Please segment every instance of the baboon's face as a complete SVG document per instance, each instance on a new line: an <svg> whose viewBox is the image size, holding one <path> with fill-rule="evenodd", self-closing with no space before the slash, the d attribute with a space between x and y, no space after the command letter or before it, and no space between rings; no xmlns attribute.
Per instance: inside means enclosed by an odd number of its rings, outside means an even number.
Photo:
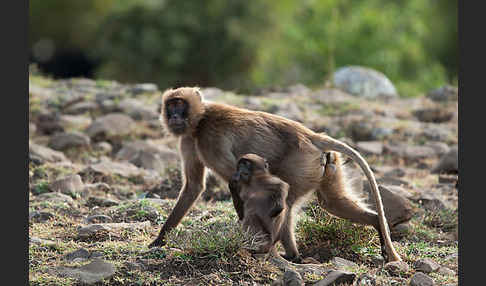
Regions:
<svg viewBox="0 0 486 286"><path fill-rule="evenodd" d="M234 183L242 182L243 183L249 184L251 179L254 172L263 172L268 173L269 166L266 160L258 155L252 154L246 154L239 159L237 163L236 171L230 180Z"/></svg>
<svg viewBox="0 0 486 286"><path fill-rule="evenodd" d="M189 107L188 103L184 100L180 98L175 98L169 100L166 104L166 113L168 126L171 131L175 134L183 134L187 128L188 122L188 115Z"/></svg>

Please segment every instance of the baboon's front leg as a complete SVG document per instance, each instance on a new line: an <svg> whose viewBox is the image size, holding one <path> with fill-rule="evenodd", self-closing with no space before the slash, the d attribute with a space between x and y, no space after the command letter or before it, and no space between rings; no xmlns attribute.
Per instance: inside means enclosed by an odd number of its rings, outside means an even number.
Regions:
<svg viewBox="0 0 486 286"><path fill-rule="evenodd" d="M180 148L182 160L183 174L183 185L176 204L162 227L158 236L149 246L150 247L162 246L166 244L165 235L180 223L180 222L190 209L199 196L204 191L205 185L205 168L201 161L198 159L193 140L190 138L182 138L180 142Z"/></svg>

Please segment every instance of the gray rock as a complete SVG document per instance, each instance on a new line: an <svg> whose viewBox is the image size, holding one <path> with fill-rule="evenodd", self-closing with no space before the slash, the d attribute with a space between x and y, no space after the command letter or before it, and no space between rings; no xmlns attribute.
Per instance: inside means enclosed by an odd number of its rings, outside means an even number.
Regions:
<svg viewBox="0 0 486 286"><path fill-rule="evenodd" d="M141 170L133 164L126 162L102 161L91 165L84 169L81 173L96 173L108 176L114 174L120 175L120 176L128 178L134 176L141 175Z"/></svg>
<svg viewBox="0 0 486 286"><path fill-rule="evenodd" d="M303 286L304 284L304 282L300 274L293 270L289 269L285 271L283 278L283 285L286 286Z"/></svg>
<svg viewBox="0 0 486 286"><path fill-rule="evenodd" d="M125 136L131 133L135 127L135 123L132 118L126 115L119 113L113 113L97 118L86 130L86 132L90 138L94 139L108 139ZM97 141L101 140L94 140Z"/></svg>
<svg viewBox="0 0 486 286"><path fill-rule="evenodd" d="M331 263L337 267L337 268L342 269L346 267L358 267L358 265L352 261L347 260L339 257L335 257L331 259Z"/></svg>
<svg viewBox="0 0 486 286"><path fill-rule="evenodd" d="M409 222L404 222L406 223L401 223L393 226L390 231L391 232L391 236L393 240L397 240L408 235L410 232L411 226Z"/></svg>
<svg viewBox="0 0 486 286"><path fill-rule="evenodd" d="M73 252L69 253L64 256L64 259L68 261L73 261L74 259L81 258L86 260L90 258L90 252L87 250L83 248L81 248Z"/></svg>
<svg viewBox="0 0 486 286"><path fill-rule="evenodd" d="M412 217L414 212L409 200L402 196L392 191L386 186L379 185L379 189L384 208L385 214L388 224L391 228L395 225L401 223L409 221ZM367 182L364 189L368 194L368 200L370 207L374 210L376 210L375 200L371 192L370 186Z"/></svg>
<svg viewBox="0 0 486 286"><path fill-rule="evenodd" d="M42 239L37 237L30 237L29 240L29 244L45 245L48 246L55 246L56 244L57 243L51 240Z"/></svg>
<svg viewBox="0 0 486 286"><path fill-rule="evenodd" d="M64 114L59 116L59 123L64 129L65 130L74 129L78 130L82 130L86 128L92 123L92 119L90 117L82 115L68 115Z"/></svg>
<svg viewBox="0 0 486 286"><path fill-rule="evenodd" d="M93 145L95 151L101 152L103 154L108 154L112 152L113 148L111 144L107 142L104 141L96 143L94 146Z"/></svg>
<svg viewBox="0 0 486 286"><path fill-rule="evenodd" d="M424 273L429 273L437 271L440 267L440 265L436 263L436 262L429 258L424 258L416 261L413 266L415 270L420 271Z"/></svg>
<svg viewBox="0 0 486 286"><path fill-rule="evenodd" d="M156 84L152 83L140 83L132 86L129 90L133 95L137 95L145 93L154 93L158 91L158 88Z"/></svg>
<svg viewBox="0 0 486 286"><path fill-rule="evenodd" d="M361 286L375 286L376 284L376 279L372 276L368 274L362 274L357 280L356 285Z"/></svg>
<svg viewBox="0 0 486 286"><path fill-rule="evenodd" d="M107 262L100 259L94 259L91 263L78 267L57 267L53 270L59 275L65 277L69 277L77 279L82 283L89 285L91 285L111 277L115 274L116 268L113 264Z"/></svg>
<svg viewBox="0 0 486 286"><path fill-rule="evenodd" d="M78 230L78 236L82 238L83 237L88 237L93 235L100 231L113 231L123 229L135 230L138 229L144 229L150 227L151 225L150 221L143 221L145 222L123 223L107 223L93 224L83 227Z"/></svg>
<svg viewBox="0 0 486 286"><path fill-rule="evenodd" d="M82 133L78 132L65 132L61 133L57 133L50 137L48 145L51 148L57 150L65 150L69 148L85 147L89 147L90 143L90 138Z"/></svg>
<svg viewBox="0 0 486 286"><path fill-rule="evenodd" d="M410 281L410 286L431 286L435 285L433 279L427 275L421 272L416 272L413 276Z"/></svg>
<svg viewBox="0 0 486 286"><path fill-rule="evenodd" d="M448 142L457 138L457 135L452 133L452 131L443 127L435 126L428 126L424 128L423 128L421 133L418 134L418 136L423 136L426 140L435 141L437 142L428 142L424 145L428 146L430 145L434 146L430 143L447 142ZM444 144L446 143L441 143Z"/></svg>
<svg viewBox="0 0 486 286"><path fill-rule="evenodd" d="M72 204L75 202L74 201L70 196L60 193L54 192L50 192L48 193L44 193L37 196L36 195L35 201L47 201L61 203L65 203Z"/></svg>
<svg viewBox="0 0 486 286"><path fill-rule="evenodd" d="M93 207L91 206L109 207L118 205L120 203L117 201L112 199L100 197L89 197L86 203L88 206Z"/></svg>
<svg viewBox="0 0 486 286"><path fill-rule="evenodd" d="M166 167L159 154L150 152L142 151L140 151L135 158L129 161L136 166L141 168L154 170L163 173Z"/></svg>
<svg viewBox="0 0 486 286"><path fill-rule="evenodd" d="M118 104L118 108L124 113L136 120L147 120L158 119L159 115L156 111L158 106L152 106L152 108L149 106L136 99L128 98L123 100Z"/></svg>
<svg viewBox="0 0 486 286"><path fill-rule="evenodd" d="M39 145L29 142L29 155L31 155L39 158L44 161L51 162L53 162L68 161L68 160L62 152L57 151L53 150L50 148Z"/></svg>
<svg viewBox="0 0 486 286"><path fill-rule="evenodd" d="M179 155L174 151L170 149L166 148L162 146L154 146L151 144L141 140L136 141L124 143L122 147L115 157L118 160L125 160L129 161L135 165L147 169L151 169L159 171L164 171L166 162L171 162L176 163L179 159Z"/></svg>
<svg viewBox="0 0 486 286"><path fill-rule="evenodd" d="M89 223L109 223L113 221L113 220L110 216L99 214L97 215L88 216L86 219L86 222Z"/></svg>
<svg viewBox="0 0 486 286"><path fill-rule="evenodd" d="M35 222L43 222L48 220L54 217L54 216L52 213L39 211L31 211L33 212L29 212L29 220Z"/></svg>
<svg viewBox="0 0 486 286"><path fill-rule="evenodd" d="M72 175L70 175L52 182L50 183L48 187L51 191L56 192L60 192L64 194L71 195L71 196L77 194L83 190L84 189L84 185L80 176L76 174Z"/></svg>
<svg viewBox="0 0 486 286"><path fill-rule="evenodd" d="M362 141L356 143L357 150L361 153L365 155L381 155L383 151L383 143L379 141Z"/></svg>
<svg viewBox="0 0 486 286"><path fill-rule="evenodd" d="M347 272L338 270L333 270L323 279L313 285L320 286L340 285L342 283L352 284L356 276L356 274L351 272Z"/></svg>
<svg viewBox="0 0 486 286"><path fill-rule="evenodd" d="M449 203L446 202L438 190L427 190L429 191L425 191L421 192L416 200L421 204L423 208L429 211L438 211L447 209L451 207Z"/></svg>
<svg viewBox="0 0 486 286"><path fill-rule="evenodd" d="M438 102L457 101L458 99L458 88L450 85L446 85L431 91L427 94L427 97L434 101Z"/></svg>
<svg viewBox="0 0 486 286"><path fill-rule="evenodd" d="M385 153L388 153L396 156L405 158L410 160L414 160L434 157L437 155L436 150L430 147L426 146L415 145L411 145L404 143L398 144L386 144L384 149Z"/></svg>
<svg viewBox="0 0 486 286"><path fill-rule="evenodd" d="M409 267L407 263L403 261L392 261L394 262L389 262L385 264L384 269L389 273L394 276L399 276L404 273L406 273L409 271Z"/></svg>
<svg viewBox="0 0 486 286"><path fill-rule="evenodd" d="M449 276L454 276L457 274L454 271L446 267L442 267L442 266L437 270L437 274L438 273L442 275Z"/></svg>
<svg viewBox="0 0 486 286"><path fill-rule="evenodd" d="M450 111L446 110L442 108L425 108L423 109L418 109L413 111L412 113L419 121L424 122L440 123L447 122L451 120L454 114Z"/></svg>
<svg viewBox="0 0 486 286"><path fill-rule="evenodd" d="M71 105L67 107L64 111L64 113L74 115L82 114L87 112L91 112L96 110L99 109L99 105L96 102L92 101L83 101Z"/></svg>
<svg viewBox="0 0 486 286"><path fill-rule="evenodd" d="M449 152L450 150L449 146L445 143L441 142L428 142L424 145L431 148L435 150L436 154L439 156L441 156Z"/></svg>
<svg viewBox="0 0 486 286"><path fill-rule="evenodd" d="M395 168L389 171L384 174L385 177L403 177L407 174L406 173L402 168Z"/></svg>
<svg viewBox="0 0 486 286"><path fill-rule="evenodd" d="M458 148L459 147L455 146L451 148L449 152L444 155L443 155L438 163L431 171L434 174L442 172L454 172L458 171Z"/></svg>
<svg viewBox="0 0 486 286"><path fill-rule="evenodd" d="M349 66L340 68L333 74L334 85L339 88L351 94L364 97L373 98L380 96L394 97L398 97L396 89L390 80L382 73L372 69L358 66Z"/></svg>

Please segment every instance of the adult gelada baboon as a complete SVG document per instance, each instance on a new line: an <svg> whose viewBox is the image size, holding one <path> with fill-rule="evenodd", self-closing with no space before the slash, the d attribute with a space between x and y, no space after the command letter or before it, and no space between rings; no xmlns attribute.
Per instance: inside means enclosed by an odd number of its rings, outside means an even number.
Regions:
<svg viewBox="0 0 486 286"><path fill-rule="evenodd" d="M182 163L183 184L176 204L162 227L158 236L148 247L165 245L164 237L167 232L176 227L205 188L205 170L207 166L227 182L235 171L237 159L244 154L253 153L266 158L270 165L270 172L289 184L287 200L288 211L281 228L281 241L288 259L292 260L299 257L293 231L294 227L293 213L309 192L316 191L321 205L330 213L357 223L374 226L378 231L382 245L382 255L389 261L401 261L391 241L381 198L375 178L369 166L359 153L345 144L326 135L316 133L297 122L272 114L239 108L224 104L205 101L199 88L182 87L182 88L166 90L162 96L162 106L161 119L164 127L172 134L179 137L179 146ZM377 213L363 208L339 189L332 189L321 187L326 178L322 173L321 153L335 151L346 154L362 168L370 184L376 203ZM244 213L242 201L236 194L232 193L234 204L238 214Z"/></svg>
<svg viewBox="0 0 486 286"><path fill-rule="evenodd" d="M244 230L263 235L262 244L256 252L262 253L266 253L273 249L276 242L280 240L280 233L281 227L286 215L287 209L286 201L288 193L289 185L269 172L269 165L265 159L255 154L245 154L239 159L236 167L236 171L231 178L229 184L229 188L232 193L236 193L242 199L244 212L242 222Z"/></svg>

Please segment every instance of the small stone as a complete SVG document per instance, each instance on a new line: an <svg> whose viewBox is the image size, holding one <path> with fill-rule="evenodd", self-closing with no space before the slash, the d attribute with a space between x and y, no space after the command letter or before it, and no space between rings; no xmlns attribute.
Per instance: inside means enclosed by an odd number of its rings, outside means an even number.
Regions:
<svg viewBox="0 0 486 286"><path fill-rule="evenodd" d="M345 283L349 284L353 283L354 279L355 279L356 275L355 273L342 271L338 270L334 270L327 274L325 278L314 284L314 285L318 286L339 285L341 284L339 283Z"/></svg>
<svg viewBox="0 0 486 286"><path fill-rule="evenodd" d="M421 272L416 272L410 281L410 286L433 286L434 284L434 282L432 278L425 274Z"/></svg>
<svg viewBox="0 0 486 286"><path fill-rule="evenodd" d="M81 248L73 252L66 254L64 257L65 260L71 261L77 258L81 258L87 260L90 256L90 252L87 250L83 248Z"/></svg>
<svg viewBox="0 0 486 286"><path fill-rule="evenodd" d="M82 101L84 102L79 102L71 105L67 107L64 111L64 113L72 115L77 115L82 114L87 112L91 112L95 110L99 109L99 105L95 102L91 101Z"/></svg>
<svg viewBox="0 0 486 286"><path fill-rule="evenodd" d="M50 148L39 145L29 142L29 156L34 156L44 161L51 162L53 162L68 161L68 160L62 152L57 151L53 150Z"/></svg>
<svg viewBox="0 0 486 286"><path fill-rule="evenodd" d="M48 212L32 211L34 212L29 212L29 220L30 220L34 222L43 222L48 220L54 217L54 215Z"/></svg>
<svg viewBox="0 0 486 286"><path fill-rule="evenodd" d="M356 143L357 150L362 153L366 155L381 155L383 151L383 143L379 141L362 141Z"/></svg>
<svg viewBox="0 0 486 286"><path fill-rule="evenodd" d="M101 152L103 154L107 154L112 152L113 148L108 142L102 141L97 143L93 146L95 151Z"/></svg>
<svg viewBox="0 0 486 286"><path fill-rule="evenodd" d="M64 132L62 133L57 133L52 136L51 137L48 144L49 147L55 150L60 150L60 151L72 148L89 147L90 143L90 138L83 134L79 132Z"/></svg>
<svg viewBox="0 0 486 286"><path fill-rule="evenodd" d="M368 274L362 274L358 279L356 285L363 286L375 286L376 284L376 279L372 276Z"/></svg>
<svg viewBox="0 0 486 286"><path fill-rule="evenodd" d="M389 262L385 264L384 269L394 276L398 276L409 271L409 267L407 263L403 261L392 261L394 262Z"/></svg>
<svg viewBox="0 0 486 286"><path fill-rule="evenodd" d="M424 273L429 273L434 272L439 269L440 265L436 263L436 262L429 258L424 258L416 261L413 266L415 270L420 271Z"/></svg>
<svg viewBox="0 0 486 286"><path fill-rule="evenodd" d="M66 203L70 204L74 203L73 199L69 196L61 193L54 192L50 192L48 193L44 193L37 196L36 195L35 201L48 201L62 203Z"/></svg>
<svg viewBox="0 0 486 286"><path fill-rule="evenodd" d="M453 276L457 274L452 270L446 267L441 266L437 271L437 273L441 274L442 275L449 276Z"/></svg>
<svg viewBox="0 0 486 286"><path fill-rule="evenodd" d="M92 285L103 280L111 277L115 274L116 268L114 265L101 259L94 259L91 263L78 267L57 267L53 270L59 275L65 277L69 277L77 279L82 283L89 285Z"/></svg>
<svg viewBox="0 0 486 286"><path fill-rule="evenodd" d="M450 85L446 85L436 89L429 92L428 91L427 97L434 101L439 102L453 101L457 101L458 99L458 88Z"/></svg>
<svg viewBox="0 0 486 286"><path fill-rule="evenodd" d="M140 83L132 86L129 90L133 95L138 95L144 93L154 93L158 91L158 88L156 84L152 83Z"/></svg>
<svg viewBox="0 0 486 286"><path fill-rule="evenodd" d="M445 110L441 108L427 108L423 109L419 109L412 112L412 113L418 120L423 122L440 123L446 122L451 120L453 116L453 113L449 111Z"/></svg>
<svg viewBox="0 0 486 286"><path fill-rule="evenodd" d="M89 207L98 206L105 207L109 207L118 205L120 203L117 201L112 199L100 197L89 197L86 203Z"/></svg>
<svg viewBox="0 0 486 286"><path fill-rule="evenodd" d="M300 286L304 285L303 279L299 273L293 270L289 269L287 269L284 274L283 279L283 285L286 286Z"/></svg>
<svg viewBox="0 0 486 286"><path fill-rule="evenodd" d="M335 258L331 259L332 264L336 266L337 268L354 267L358 267L358 265L352 261L347 260L339 257L333 257Z"/></svg>
<svg viewBox="0 0 486 286"><path fill-rule="evenodd" d="M95 141L99 141L128 135L132 132L135 127L135 123L133 119L126 115L121 113L112 113L107 115L97 118L85 131L88 136Z"/></svg>
<svg viewBox="0 0 486 286"><path fill-rule="evenodd" d="M54 192L60 192L64 194L71 195L71 196L80 192L84 189L84 185L80 176L76 174L72 175L70 175L63 178L55 181L49 184L49 189Z"/></svg>
<svg viewBox="0 0 486 286"><path fill-rule="evenodd" d="M87 217L86 220L87 223L108 223L113 221L113 220L110 216L104 215L92 215Z"/></svg>
<svg viewBox="0 0 486 286"><path fill-rule="evenodd" d="M53 246L57 243L51 240L42 239L37 237L30 237L29 240L29 244L36 244L40 245Z"/></svg>
<svg viewBox="0 0 486 286"><path fill-rule="evenodd" d="M143 229L151 226L151 225L150 221L143 221L145 222L125 223L110 223L92 224L85 227L80 228L78 231L78 236L81 237L88 237L93 235L100 231L108 231L124 229L134 230L137 229Z"/></svg>
<svg viewBox="0 0 486 286"><path fill-rule="evenodd" d="M451 148L449 152L442 156L439 162L438 163L430 172L434 174L442 172L457 172L458 170L458 147L456 146Z"/></svg>

